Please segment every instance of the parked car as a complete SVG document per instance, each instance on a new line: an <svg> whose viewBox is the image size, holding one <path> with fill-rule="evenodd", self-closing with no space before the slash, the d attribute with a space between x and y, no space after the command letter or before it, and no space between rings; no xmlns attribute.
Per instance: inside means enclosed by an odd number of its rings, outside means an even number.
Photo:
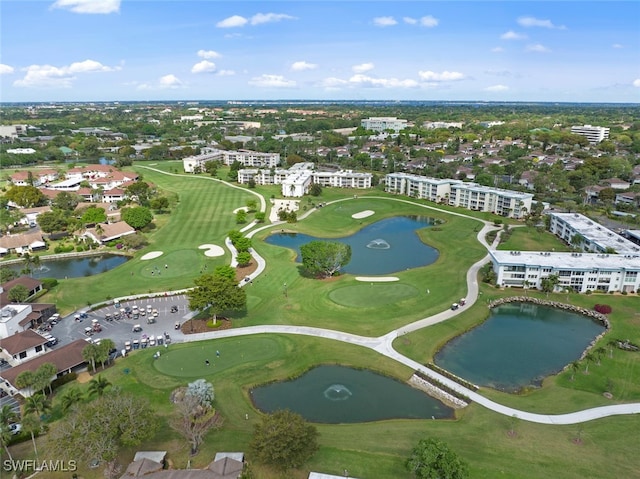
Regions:
<svg viewBox="0 0 640 479"><path fill-rule="evenodd" d="M139 340L133 340L133 342L132 346L134 350L136 350L140 348L140 344Z"/></svg>
<svg viewBox="0 0 640 479"><path fill-rule="evenodd" d="M132 350L132 348L131 341L125 341L125 351L128 352Z"/></svg>
<svg viewBox="0 0 640 479"><path fill-rule="evenodd" d="M451 307L451 310L457 310L459 308L459 304L457 303L453 303Z"/></svg>
<svg viewBox="0 0 640 479"><path fill-rule="evenodd" d="M174 329L177 330L179 330L181 326L179 321L176 321L174 325Z"/></svg>
<svg viewBox="0 0 640 479"><path fill-rule="evenodd" d="M138 324L135 324L132 328L132 332L140 332L142 331L142 327Z"/></svg>
<svg viewBox="0 0 640 479"><path fill-rule="evenodd" d="M178 312L178 306L176 305L172 305L170 309L171 314L172 313L174 313Z"/></svg>

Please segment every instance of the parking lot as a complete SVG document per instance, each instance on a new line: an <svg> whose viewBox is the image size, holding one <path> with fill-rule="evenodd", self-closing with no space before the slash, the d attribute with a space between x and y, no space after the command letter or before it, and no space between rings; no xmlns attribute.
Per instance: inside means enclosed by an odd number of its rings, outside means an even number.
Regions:
<svg viewBox="0 0 640 479"><path fill-rule="evenodd" d="M75 312L61 319L49 333L58 339L58 344L52 348L67 344L78 339L85 339L98 340L102 338L108 338L114 341L116 347L119 351L125 348L125 343L130 342L133 348L134 340L141 344L142 339L162 337L164 342L165 333L169 334L169 342L181 342L184 337L180 330L175 329L176 323L181 324L190 318L192 314L188 307L188 300L184 294L176 296L161 296L153 298L132 300L110 305L87 313L80 316L80 312ZM100 327L93 327L97 323Z"/></svg>

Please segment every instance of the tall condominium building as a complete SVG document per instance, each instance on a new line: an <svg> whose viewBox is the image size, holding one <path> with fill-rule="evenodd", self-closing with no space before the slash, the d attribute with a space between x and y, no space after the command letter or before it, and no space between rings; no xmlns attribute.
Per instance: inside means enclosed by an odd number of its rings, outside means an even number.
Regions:
<svg viewBox="0 0 640 479"><path fill-rule="evenodd" d="M585 252L602 253L607 253L614 252L622 255L629 254L640 254L640 247L632 242L585 216L577 213L550 213L550 231L569 244Z"/></svg>
<svg viewBox="0 0 640 479"><path fill-rule="evenodd" d="M506 287L527 287L541 289L543 279L556 274L559 280L557 288L562 290L568 289L581 293L588 291L613 292L638 292L640 288L640 255L624 255L589 253L570 253L510 251L489 251L494 271L496 275L496 284Z"/></svg>
<svg viewBox="0 0 640 479"><path fill-rule="evenodd" d="M361 126L366 129L381 132L388 130L392 130L397 132L406 128L407 126L407 120L399 119L395 117L370 117L370 118L361 120Z"/></svg>
<svg viewBox="0 0 640 479"><path fill-rule="evenodd" d="M387 192L405 195L473 210L490 212L502 216L516 218L523 218L531 211L533 194L484 186L474 183L466 183L460 180L431 178L413 174L400 172L385 175L385 188Z"/></svg>
<svg viewBox="0 0 640 479"><path fill-rule="evenodd" d="M233 151L229 150L220 150L212 148L207 148L205 153L195 156L187 157L183 159L183 167L185 172L192 173L203 167L206 162L211 161L219 161L226 165L231 165L236 161L246 167L253 167L274 168L280 164L280 153L267 153L244 150Z"/></svg>
<svg viewBox="0 0 640 479"><path fill-rule="evenodd" d="M595 126L589 125L585 125L581 126L571 126L571 133L580 135L586 137L590 143L595 144L609 138L609 133L610 129L606 127Z"/></svg>

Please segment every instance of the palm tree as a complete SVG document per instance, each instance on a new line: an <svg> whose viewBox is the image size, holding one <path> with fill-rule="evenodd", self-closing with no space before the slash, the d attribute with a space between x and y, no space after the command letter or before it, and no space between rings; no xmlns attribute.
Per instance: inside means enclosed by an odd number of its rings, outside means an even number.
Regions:
<svg viewBox="0 0 640 479"><path fill-rule="evenodd" d="M575 376L575 374L578 370L580 366L579 363L579 361L575 361L570 364L571 369L572 373L571 374L571 381L573 381Z"/></svg>
<svg viewBox="0 0 640 479"><path fill-rule="evenodd" d="M107 379L99 375L93 379L89 383L89 387L88 391L90 396L97 394L99 397L102 396L106 388L110 386L111 384Z"/></svg>
<svg viewBox="0 0 640 479"><path fill-rule="evenodd" d="M585 355L584 359L586 364L584 373L587 374L589 374L588 367L589 369L589 363L593 362L595 360L595 356L591 353L589 353Z"/></svg>
<svg viewBox="0 0 640 479"><path fill-rule="evenodd" d="M8 444L11 438L12 434L8 426L17 419L17 415L15 411L8 405L4 405L0 410L0 441L6 452L10 460L12 460L12 457L10 453L8 448Z"/></svg>
<svg viewBox="0 0 640 479"><path fill-rule="evenodd" d="M98 224L96 224L95 229L96 235L98 236L98 240L100 243L103 234L104 232L104 230L101 224L99 222Z"/></svg>
<svg viewBox="0 0 640 479"><path fill-rule="evenodd" d="M616 346L617 348L618 342L618 340L616 339L610 339L607 343L607 344L609 348L609 358L613 358L613 351Z"/></svg>
<svg viewBox="0 0 640 479"><path fill-rule="evenodd" d="M32 442L34 449L36 463L39 463L38 454L37 448L35 440L35 433L40 431L42 426L40 419L34 414L27 414L22 417L21 422L23 430L29 432L31 436Z"/></svg>
<svg viewBox="0 0 640 479"><path fill-rule="evenodd" d="M43 393L37 393L25 399L24 408L24 414L26 415L32 413L36 414L38 417L42 417L43 414L49 410L51 406L49 401Z"/></svg>
<svg viewBox="0 0 640 479"><path fill-rule="evenodd" d="M79 389L75 388L70 388L61 398L61 406L63 411L66 412L75 404L79 402L83 399L83 394Z"/></svg>
<svg viewBox="0 0 640 479"><path fill-rule="evenodd" d="M595 349L594 353L597 359L597 365L601 365L601 359L606 352L606 349L603 347L599 347Z"/></svg>

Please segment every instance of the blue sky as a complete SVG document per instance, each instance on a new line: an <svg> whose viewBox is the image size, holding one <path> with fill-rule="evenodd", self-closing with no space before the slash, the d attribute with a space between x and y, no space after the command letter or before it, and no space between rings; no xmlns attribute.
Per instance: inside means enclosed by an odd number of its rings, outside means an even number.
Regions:
<svg viewBox="0 0 640 479"><path fill-rule="evenodd" d="M368 100L440 100L640 102L640 2L554 1L306 1L200 1L86 0L0 0L0 101L221 100L271 99Z"/></svg>

